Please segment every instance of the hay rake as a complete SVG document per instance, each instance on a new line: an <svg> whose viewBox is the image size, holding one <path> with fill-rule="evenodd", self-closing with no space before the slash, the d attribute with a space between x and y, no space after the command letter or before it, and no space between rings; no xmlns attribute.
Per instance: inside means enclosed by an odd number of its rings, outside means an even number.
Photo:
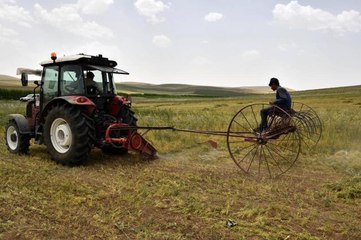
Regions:
<svg viewBox="0 0 361 240"><path fill-rule="evenodd" d="M306 104L295 102L292 106L292 110L286 111L274 105L273 110L269 115L267 119L268 123L268 128L261 132L256 130L260 123L260 111L270 105L264 104L254 104L248 105L240 109L233 117L229 124L227 131L217 131L201 130L183 129L172 127L121 126L132 131L139 129L147 130L142 135L146 134L149 130L169 130L200 134L226 136L227 148L232 159L242 172L250 176L275 178L287 172L294 164L297 160L303 148L304 152L315 146L321 138L322 130L322 126L320 118L314 110ZM157 151L152 146L143 145L143 149L136 149L144 153L149 156L154 156ZM130 146L134 145L130 140Z"/></svg>

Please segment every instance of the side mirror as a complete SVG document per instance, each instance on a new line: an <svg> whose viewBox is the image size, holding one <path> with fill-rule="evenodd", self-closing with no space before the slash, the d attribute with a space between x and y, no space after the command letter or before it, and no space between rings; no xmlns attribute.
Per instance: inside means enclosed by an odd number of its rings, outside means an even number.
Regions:
<svg viewBox="0 0 361 240"><path fill-rule="evenodd" d="M22 86L28 86L28 75L25 73L21 73L21 80Z"/></svg>

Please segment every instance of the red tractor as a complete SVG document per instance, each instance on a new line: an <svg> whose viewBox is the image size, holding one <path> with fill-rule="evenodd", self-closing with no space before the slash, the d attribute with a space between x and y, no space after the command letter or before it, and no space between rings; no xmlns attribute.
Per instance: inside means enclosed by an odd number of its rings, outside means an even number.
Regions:
<svg viewBox="0 0 361 240"><path fill-rule="evenodd" d="M22 86L28 86L28 74L41 75L41 81L35 81L34 98L26 103L26 115L16 114L10 114L8 123L5 132L5 137L8 150L12 153L27 153L30 145L30 139L34 138L36 143L45 144L52 159L59 163L69 165L79 164L87 160L90 150L94 147L100 148L107 153L123 154L133 150L149 156L155 156L156 150L136 131L137 119L131 109L131 101L126 97L117 95L113 74L129 74L125 71L115 68L117 63L101 55L93 56L82 54L67 56L59 58L53 52L50 59L41 63L43 70L34 70L19 68L17 73L21 75ZM41 95L35 95L37 91Z"/></svg>

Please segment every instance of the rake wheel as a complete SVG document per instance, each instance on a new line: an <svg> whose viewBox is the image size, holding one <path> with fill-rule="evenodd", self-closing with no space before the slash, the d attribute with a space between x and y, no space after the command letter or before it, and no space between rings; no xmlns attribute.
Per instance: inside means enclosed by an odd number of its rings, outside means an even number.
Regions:
<svg viewBox="0 0 361 240"><path fill-rule="evenodd" d="M302 146L306 146L306 150L316 146L320 139L322 134L322 122L317 114L312 108L305 104L297 102L294 102L292 105L293 113L291 114L294 120L295 125L296 125L301 138Z"/></svg>
<svg viewBox="0 0 361 240"><path fill-rule="evenodd" d="M289 113L276 106L272 106L272 111L267 117L268 128L260 132L256 129L259 127L261 119L260 115L260 111L271 106L264 104L252 104L242 108L240 111L235 114L230 123L227 132L227 146L231 157L236 164L245 174L257 177L268 176L272 178L278 177L288 171L294 164L297 160L301 149L301 138L293 118Z"/></svg>

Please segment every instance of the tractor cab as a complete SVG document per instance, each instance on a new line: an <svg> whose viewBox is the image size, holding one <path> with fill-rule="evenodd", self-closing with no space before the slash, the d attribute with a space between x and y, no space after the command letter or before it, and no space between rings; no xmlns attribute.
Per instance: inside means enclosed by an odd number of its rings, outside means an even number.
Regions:
<svg viewBox="0 0 361 240"><path fill-rule="evenodd" d="M59 98L70 100L75 100L80 96L85 97L93 102L98 109L104 109L109 102L117 95L116 87L114 79L114 74L122 74L127 75L130 74L120 69L115 68L116 62L103 57L102 55L94 56L82 54L72 55L57 58L56 54L52 52L51 59L44 61L40 63L44 70L35 70L24 68L17 68L17 74L21 74L21 81L23 86L28 86L28 75L34 75L41 76L41 82L37 81L33 82L40 88L40 109L43 110L50 102Z"/></svg>
<svg viewBox="0 0 361 240"><path fill-rule="evenodd" d="M75 96L85 96L94 102L99 109L103 109L107 101L109 101L117 94L113 74L130 74L114 67L118 64L116 62L103 57L102 55L94 56L80 54L59 58L58 59L54 53L51 60L48 60L41 63L43 67L41 85L42 108L53 99L58 97Z"/></svg>

